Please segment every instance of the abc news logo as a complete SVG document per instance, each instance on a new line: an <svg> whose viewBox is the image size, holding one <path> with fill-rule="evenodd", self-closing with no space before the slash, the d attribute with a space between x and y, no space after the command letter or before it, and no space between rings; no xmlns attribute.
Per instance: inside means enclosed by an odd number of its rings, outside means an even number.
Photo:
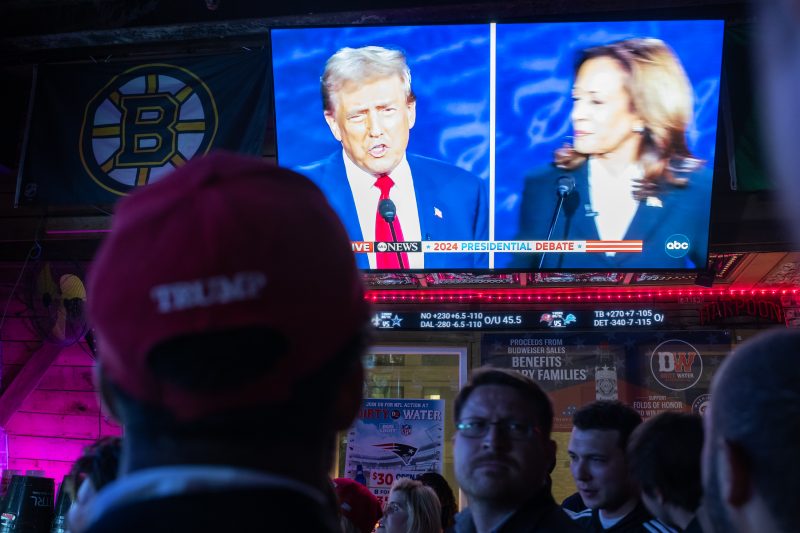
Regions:
<svg viewBox="0 0 800 533"><path fill-rule="evenodd" d="M665 253L671 257L678 258L685 256L690 249L690 241L685 235L679 234L673 234L666 239L665 246Z"/></svg>
<svg viewBox="0 0 800 533"><path fill-rule="evenodd" d="M404 242L375 242L375 250L378 252L421 252L422 250L421 242L406 241Z"/></svg>
<svg viewBox="0 0 800 533"><path fill-rule="evenodd" d="M404 252L408 253L413 252L422 252L422 247L421 242L417 241L391 242L377 242L355 241L351 243L352 251L359 253L390 252Z"/></svg>

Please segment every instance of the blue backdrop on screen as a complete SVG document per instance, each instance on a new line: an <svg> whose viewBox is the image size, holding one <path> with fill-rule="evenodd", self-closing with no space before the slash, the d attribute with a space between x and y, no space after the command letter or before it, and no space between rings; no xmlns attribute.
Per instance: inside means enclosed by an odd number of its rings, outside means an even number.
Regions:
<svg viewBox="0 0 800 533"><path fill-rule="evenodd" d="M526 175L552 161L553 150L564 143L573 132L570 122L571 94L575 62L580 49L634 37L650 37L662 39L673 49L681 61L694 90L694 122L687 131L687 140L690 151L697 157L706 161L706 167L713 168L716 134L722 49L723 21L652 21L648 22L617 22L497 25L497 82L496 171L494 215L496 240L513 240L517 232L521 191ZM499 255L495 255L495 266L501 268L507 265L510 254Z"/></svg>
<svg viewBox="0 0 800 533"><path fill-rule="evenodd" d="M578 52L585 48L633 37L652 37L662 39L676 52L686 71L694 91L694 119L687 132L688 148L712 169L715 147L723 30L723 21L607 22L500 24L496 26L495 130L491 131L491 25L483 25L284 29L271 31L279 164L292 167L321 159L342 148L332 135L323 117L319 82L326 60L342 46L356 47L374 45L405 50L412 75L412 87L417 96L417 122L411 131L408 151L453 163L490 182L495 198L490 210L494 240L514 240L517 235L521 194L526 175L552 162L553 150L563 144L573 132L570 119L573 70ZM495 254L494 268L507 268L511 254ZM489 147L492 134L495 142L495 165L491 168Z"/></svg>
<svg viewBox="0 0 800 533"><path fill-rule="evenodd" d="M412 87L417 98L417 120L410 134L408 151L414 153L450 162L483 178L489 176L489 88L490 37L487 25L463 25L459 26L425 26L293 29L271 31L272 42L278 158L282 166L293 167L321 159L342 148L332 135L324 119L320 91L320 79L327 59L342 47L380 46L404 50L412 76Z"/></svg>

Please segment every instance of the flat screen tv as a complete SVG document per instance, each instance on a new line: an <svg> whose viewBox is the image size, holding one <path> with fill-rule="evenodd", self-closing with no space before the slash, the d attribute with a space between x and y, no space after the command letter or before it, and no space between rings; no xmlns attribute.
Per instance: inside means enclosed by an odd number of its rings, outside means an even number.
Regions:
<svg viewBox="0 0 800 533"><path fill-rule="evenodd" d="M716 137L724 22L720 20L580 22L272 29L271 33L278 163L309 176L323 190L348 230L359 267L371 271L449 272L522 271L674 271L703 269L707 262L709 218Z"/></svg>

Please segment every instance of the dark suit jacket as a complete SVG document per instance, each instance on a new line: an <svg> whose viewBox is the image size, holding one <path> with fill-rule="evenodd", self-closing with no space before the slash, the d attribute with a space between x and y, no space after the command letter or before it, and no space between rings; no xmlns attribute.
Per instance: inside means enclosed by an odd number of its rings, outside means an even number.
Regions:
<svg viewBox="0 0 800 533"><path fill-rule="evenodd" d="M582 529L573 521L569 515L556 504L548 488L521 506L496 529L494 533L578 533ZM470 508L466 508L456 516L456 533L475 533L476 529Z"/></svg>
<svg viewBox="0 0 800 533"><path fill-rule="evenodd" d="M603 253L546 253L542 269L596 269L607 270L630 269L666 269L705 268L708 243L709 205L712 180L710 170L699 169L692 172L676 174L689 180L688 186L681 188L671 186L658 194L664 207L647 206L645 202L641 202L623 240L643 240L643 253L618 253L611 258ZM575 178L575 189L565 200L550 240L598 240L599 238L589 198L588 181L588 163L572 171L550 167L529 177L524 184L518 240L545 240L557 202L556 185L559 176L570 175ZM675 234L685 235L689 240L689 249L685 256L674 258L667 254L666 243ZM511 264L518 268L537 268L541 254L517 254Z"/></svg>
<svg viewBox="0 0 800 533"><path fill-rule="evenodd" d="M460 168L441 161L412 154L406 154L413 178L421 231L422 241L467 241L488 239L488 199L485 183L476 176ZM322 190L342 221L352 241L363 241L355 203L347 178L341 150L327 158L295 169L316 183ZM488 255L476 253L425 253L424 268L438 270L483 268L488 267ZM356 254L358 267L366 270L369 266L366 254Z"/></svg>

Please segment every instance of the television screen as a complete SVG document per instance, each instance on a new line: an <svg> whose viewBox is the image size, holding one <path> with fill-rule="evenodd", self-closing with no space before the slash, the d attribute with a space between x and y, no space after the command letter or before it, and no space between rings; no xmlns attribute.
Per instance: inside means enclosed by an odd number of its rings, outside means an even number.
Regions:
<svg viewBox="0 0 800 533"><path fill-rule="evenodd" d="M377 271L658 270L698 270L706 265L724 23L717 20L579 22L276 29L271 31L278 163L307 175L320 186L348 230L360 269Z"/></svg>

